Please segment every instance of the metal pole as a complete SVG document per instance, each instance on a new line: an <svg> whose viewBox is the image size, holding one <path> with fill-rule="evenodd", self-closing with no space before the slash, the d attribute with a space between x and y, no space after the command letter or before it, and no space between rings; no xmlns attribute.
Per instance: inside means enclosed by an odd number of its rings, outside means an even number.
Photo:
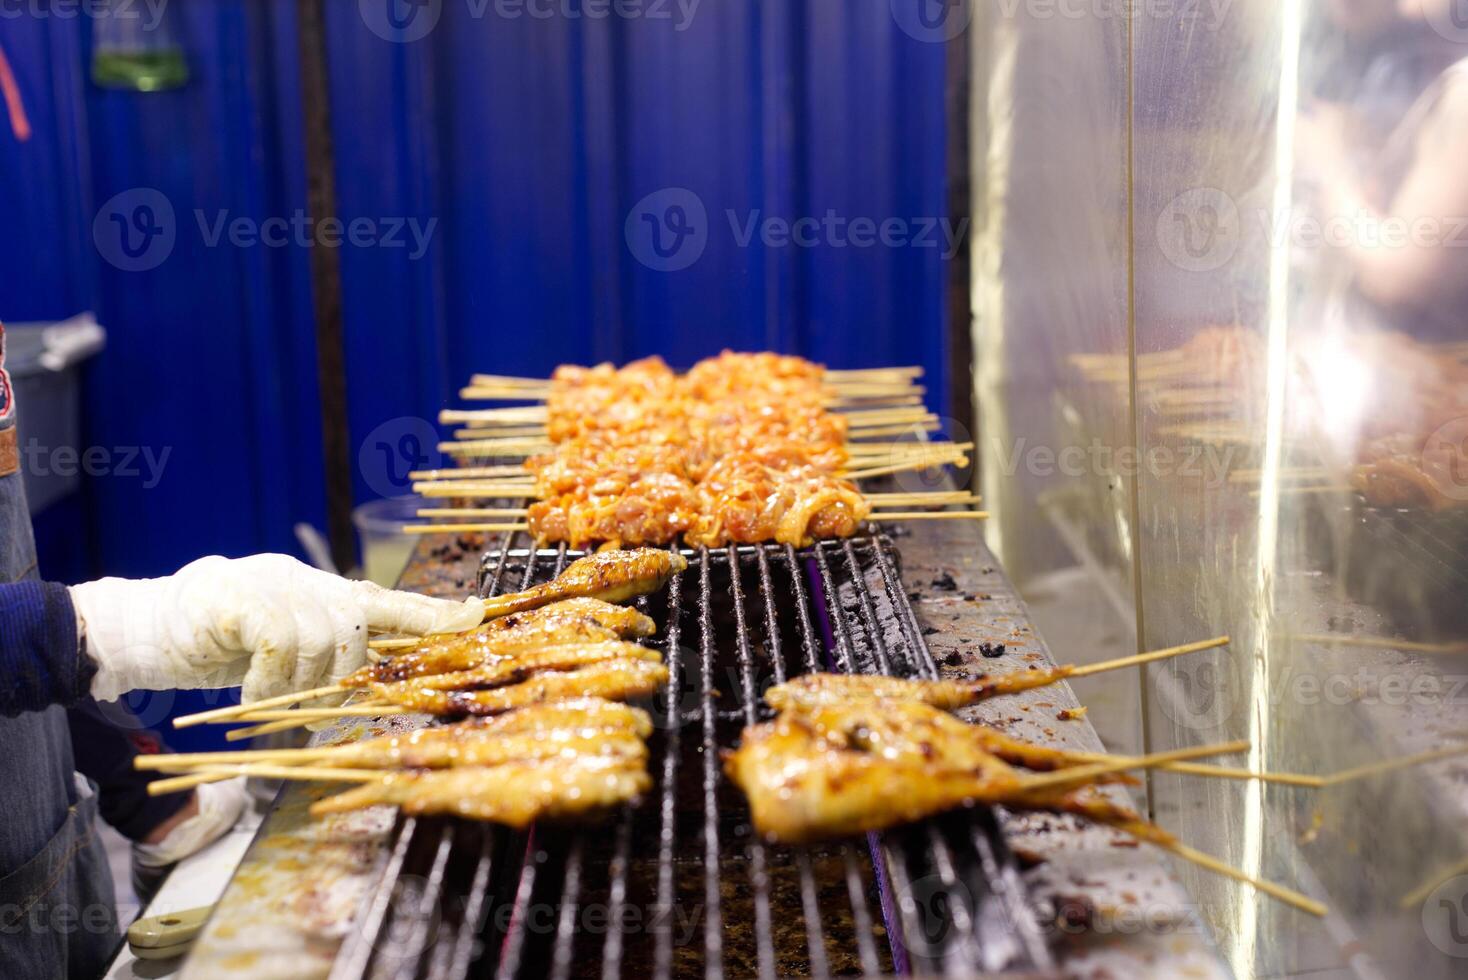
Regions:
<svg viewBox="0 0 1468 980"><path fill-rule="evenodd" d="M340 249L316 248L310 250L327 518L327 533L334 562L342 572L356 564L351 518L352 500L351 461L345 368ZM297 0L297 18L307 190L307 211L314 224L336 216L334 157L327 73L327 53L323 0Z"/></svg>

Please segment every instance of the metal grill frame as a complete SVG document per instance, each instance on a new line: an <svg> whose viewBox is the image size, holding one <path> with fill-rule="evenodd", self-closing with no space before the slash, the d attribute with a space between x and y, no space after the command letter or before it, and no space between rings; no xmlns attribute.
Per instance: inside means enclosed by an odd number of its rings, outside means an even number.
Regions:
<svg viewBox="0 0 1468 980"><path fill-rule="evenodd" d="M678 828L677 788L689 738L696 738L702 765L703 974L713 979L725 976L721 864L729 856L720 835L719 786L719 739L714 668L720 646L713 618L713 575L727 567L735 628L731 640L739 671L742 724L762 721L746 578L761 598L766 650L775 683L813 671L870 672L935 679L940 675L901 580L891 539L880 536L819 543L808 550L776 545L681 550L691 567L666 587L669 692L696 679L698 704L686 717L676 695L669 698L665 749L655 772L657 801L616 815L607 893L608 922L618 922L627 897L634 821L652 819L659 824L652 937L654 977L673 977ZM994 815L983 807L938 822L834 845L844 874L858 961L866 976L885 972L874 926L886 924L891 972L905 975L917 968L955 977L1002 970L1051 971L1054 964ZM458 931L418 956L436 920L456 836L466 824L404 817L377 885L367 890L355 930L336 959L332 978L385 977L457 978L487 969L477 950L482 921L497 884L512 883L513 913L496 956L485 956L503 980L521 975L528 942L528 910L549 864L534 828L522 837L501 828L482 828ZM591 973L590 964L574 962L577 914L585 881L586 831L577 831L559 859L558 911L547 974L554 980ZM513 535L481 559L479 593L487 597L509 590L511 559L525 563L514 588L532 585L541 569L551 578L579 554L565 549L515 548ZM752 833L745 845L754 909L753 935L760 978L775 977L780 970L775 947L769 847ZM909 938L924 935L926 912L913 897L911 835L924 840L922 860L945 888L952 935L928 955L914 955ZM797 871L809 975L829 976L826 928L810 850L791 849ZM625 943L614 926L602 940L599 971L604 980L622 976ZM696 583L697 663L684 662L685 581ZM781 618L794 614L801 648L798 669L792 671L782 643ZM415 850L428 868L419 885L405 891L401 880ZM899 641L890 644L876 607L883 598L890 606ZM786 602L775 594L774 571L782 565L795 593ZM638 601L644 609L664 599L658 594Z"/></svg>

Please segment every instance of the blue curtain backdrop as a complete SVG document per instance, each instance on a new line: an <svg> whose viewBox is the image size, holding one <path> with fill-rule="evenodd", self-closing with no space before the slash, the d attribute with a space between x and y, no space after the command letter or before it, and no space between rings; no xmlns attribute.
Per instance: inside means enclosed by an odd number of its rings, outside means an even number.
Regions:
<svg viewBox="0 0 1468 980"><path fill-rule="evenodd" d="M574 0L522 4L467 0L391 0L397 13L437 19L424 38L404 41L385 20L389 0L331 0L327 20L339 214L365 237L342 248L351 434L359 502L399 488L402 456L423 445L421 418L431 420L473 370L542 377L557 364L661 354L679 366L727 347L795 352L842 367L923 363L934 408L946 405L944 234L931 223L945 215L944 46L899 23L888 0L642 2L639 16L590 17ZM87 79L93 22L48 9L0 20L0 40L14 67L36 134L21 145L0 125L0 320L56 319L91 308L110 332L109 350L86 371L84 445L108 449L114 470L133 446L168 455L157 483L123 472L97 472L84 496L42 517L43 571L55 577L163 574L204 553L294 552L293 522L324 523L308 249L264 246L230 231L293 218L306 204L293 2L191 0L169 4L185 42L193 80L179 92L140 94L100 90ZM850 245L858 218L936 243ZM159 252L118 253L118 234L164 229ZM794 245L765 219L819 218Z"/></svg>

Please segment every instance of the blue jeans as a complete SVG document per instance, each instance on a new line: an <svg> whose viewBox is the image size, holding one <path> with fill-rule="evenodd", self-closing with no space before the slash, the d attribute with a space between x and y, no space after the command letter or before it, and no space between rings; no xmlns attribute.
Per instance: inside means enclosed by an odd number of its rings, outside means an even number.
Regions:
<svg viewBox="0 0 1468 980"><path fill-rule="evenodd" d="M119 944L115 905L106 856L96 832L96 793L75 776L70 734L64 709L54 706L45 711L0 720L0 978L7 980L45 980L99 976ZM36 576L35 551L20 473L0 476L0 582L11 582ZM14 439L15 415L0 419L0 440Z"/></svg>

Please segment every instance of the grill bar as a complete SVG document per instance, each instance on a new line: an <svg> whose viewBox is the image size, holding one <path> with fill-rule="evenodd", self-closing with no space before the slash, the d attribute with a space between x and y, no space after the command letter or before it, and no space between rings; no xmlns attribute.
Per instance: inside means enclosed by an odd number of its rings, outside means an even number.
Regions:
<svg viewBox="0 0 1468 980"><path fill-rule="evenodd" d="M988 810L962 815L824 848L782 848L759 840L736 809L741 801L721 777L720 749L735 742L740 729L769 717L760 697L766 684L819 669L937 677L937 664L926 647L885 539L855 539L798 550L789 546L739 546L683 552L694 568L669 582L665 614L644 598L643 610L662 616L670 684L658 701L658 732L651 741L657 803L618 814L611 830L538 828L522 833L446 820L403 819L383 873L333 971L333 977L461 978L467 975L581 977L597 971L606 980L628 975L683 976L869 974L940 970L948 975L1050 964L1016 872ZM547 580L562 571L573 553L516 546L512 535L481 561L480 592L486 596ZM588 902L606 906L606 933L590 946L582 913ZM651 910L642 933L618 927L634 901ZM702 922L679 917L691 901L701 901ZM696 630L697 647L683 649L685 630ZM885 950L876 939L885 924Z"/></svg>
<svg viewBox="0 0 1468 980"><path fill-rule="evenodd" d="M765 845L754 836L748 847L755 913L757 953L760 978L773 978L775 974L775 958L772 935L772 917L770 905L770 884L767 869ZM733 609L736 625L736 640L741 683L743 690L742 700L745 725L756 724L758 699L755 682L755 670L746 615L741 572L736 548L731 547L728 552ZM767 600L767 628L773 636L773 607ZM778 663L778 645L773 655Z"/></svg>
<svg viewBox="0 0 1468 980"><path fill-rule="evenodd" d="M667 703L664 766L661 774L660 827L657 874L657 896L653 922L655 941L654 974L659 977L671 977L673 950L673 911L676 880L674 863L676 843L676 789L681 746L683 659L681 645L682 576L675 576L669 583L669 610L667 632L667 657L669 676Z"/></svg>

